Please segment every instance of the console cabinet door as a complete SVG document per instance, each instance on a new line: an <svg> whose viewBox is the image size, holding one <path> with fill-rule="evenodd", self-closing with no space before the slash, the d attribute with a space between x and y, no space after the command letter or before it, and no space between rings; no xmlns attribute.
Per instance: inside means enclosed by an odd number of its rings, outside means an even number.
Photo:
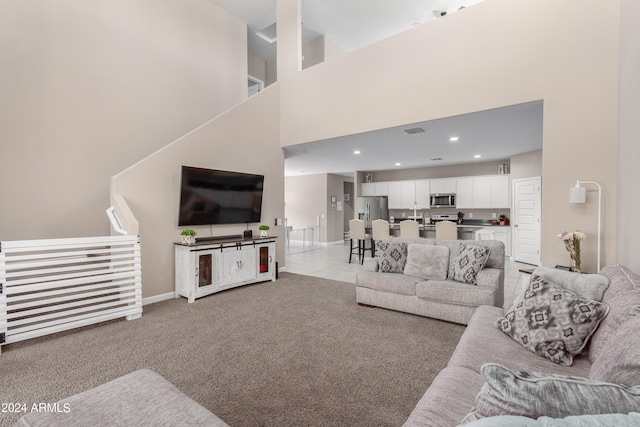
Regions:
<svg viewBox="0 0 640 427"><path fill-rule="evenodd" d="M275 280L275 243L269 243L267 244L261 244L256 247L256 257L257 263L258 279L270 280Z"/></svg>
<svg viewBox="0 0 640 427"><path fill-rule="evenodd" d="M251 246L244 247L234 247L222 248L221 259L221 281L220 286L223 287L257 278L255 255L255 249Z"/></svg>

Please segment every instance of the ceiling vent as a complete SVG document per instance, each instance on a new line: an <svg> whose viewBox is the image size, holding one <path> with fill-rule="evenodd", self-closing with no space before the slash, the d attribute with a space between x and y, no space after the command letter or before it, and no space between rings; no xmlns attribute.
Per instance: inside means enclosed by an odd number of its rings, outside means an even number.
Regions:
<svg viewBox="0 0 640 427"><path fill-rule="evenodd" d="M272 44L277 41L277 27L276 23L274 23L257 32L256 35L257 35L268 42Z"/></svg>
<svg viewBox="0 0 640 427"><path fill-rule="evenodd" d="M426 132L425 129L424 129L420 127L414 127L416 128L403 129L404 132L411 135L420 133L424 133Z"/></svg>

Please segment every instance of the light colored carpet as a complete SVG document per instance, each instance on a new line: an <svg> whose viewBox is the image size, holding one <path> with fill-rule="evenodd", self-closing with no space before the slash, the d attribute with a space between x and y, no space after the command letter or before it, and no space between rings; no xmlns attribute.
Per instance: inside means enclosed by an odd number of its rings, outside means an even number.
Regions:
<svg viewBox="0 0 640 427"><path fill-rule="evenodd" d="M401 426L435 376L446 364L464 329L459 325L382 309L361 307L355 303L355 284L284 273L277 281L245 286L209 296L190 304L182 298L144 306L143 318L132 321L120 320L5 346L0 357L0 402L51 403L101 384L140 368L149 368L162 375L184 392L233 426ZM1 413L0 425L12 425L21 414Z"/></svg>

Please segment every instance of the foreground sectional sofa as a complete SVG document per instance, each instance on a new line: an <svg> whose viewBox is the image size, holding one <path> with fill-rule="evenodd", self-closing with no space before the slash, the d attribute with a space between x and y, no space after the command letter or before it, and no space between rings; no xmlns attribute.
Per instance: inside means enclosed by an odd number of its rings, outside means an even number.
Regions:
<svg viewBox="0 0 640 427"><path fill-rule="evenodd" d="M406 422L405 427L443 427L464 424L470 427L497 426L640 426L640 277L621 265L609 265L598 274L584 275L546 268L537 268L529 285L508 309L486 305L478 308L471 318L465 331L446 368L440 372L419 402ZM576 355L567 355L570 349Z"/></svg>
<svg viewBox="0 0 640 427"><path fill-rule="evenodd" d="M366 259L362 270L356 276L356 299L359 304L386 308L463 324L467 324L477 308L484 305L502 307L504 295L504 268L505 252L503 243L495 240L482 240L476 241L454 240L437 241L433 239L420 238L412 239L391 237L377 242L376 258Z"/></svg>

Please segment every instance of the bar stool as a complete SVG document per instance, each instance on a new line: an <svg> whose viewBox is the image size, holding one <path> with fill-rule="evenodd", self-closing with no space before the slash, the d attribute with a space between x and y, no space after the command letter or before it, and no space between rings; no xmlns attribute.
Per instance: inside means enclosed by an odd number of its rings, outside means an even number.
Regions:
<svg viewBox="0 0 640 427"><path fill-rule="evenodd" d="M458 240L457 224L451 221L441 221L436 223L435 227L436 235L436 241L445 240Z"/></svg>
<svg viewBox="0 0 640 427"><path fill-rule="evenodd" d="M384 239L389 238L390 233L389 232L389 221L382 219L377 219L372 222L372 233L373 237L372 246L373 250L372 251L372 257L375 257L376 243Z"/></svg>
<svg viewBox="0 0 640 427"><path fill-rule="evenodd" d="M366 241L369 240L371 241L371 245L369 249L373 258L373 241L371 240L371 236L365 233L364 221L359 219L353 219L349 221L350 237L350 250L349 263L351 263L353 253L356 248L353 244L353 240L357 240L358 245L357 246L359 260L362 265L364 261L365 250L367 250L366 245Z"/></svg>
<svg viewBox="0 0 640 427"><path fill-rule="evenodd" d="M405 220L400 223L400 234L402 238L419 238L419 225L416 221L410 220Z"/></svg>

